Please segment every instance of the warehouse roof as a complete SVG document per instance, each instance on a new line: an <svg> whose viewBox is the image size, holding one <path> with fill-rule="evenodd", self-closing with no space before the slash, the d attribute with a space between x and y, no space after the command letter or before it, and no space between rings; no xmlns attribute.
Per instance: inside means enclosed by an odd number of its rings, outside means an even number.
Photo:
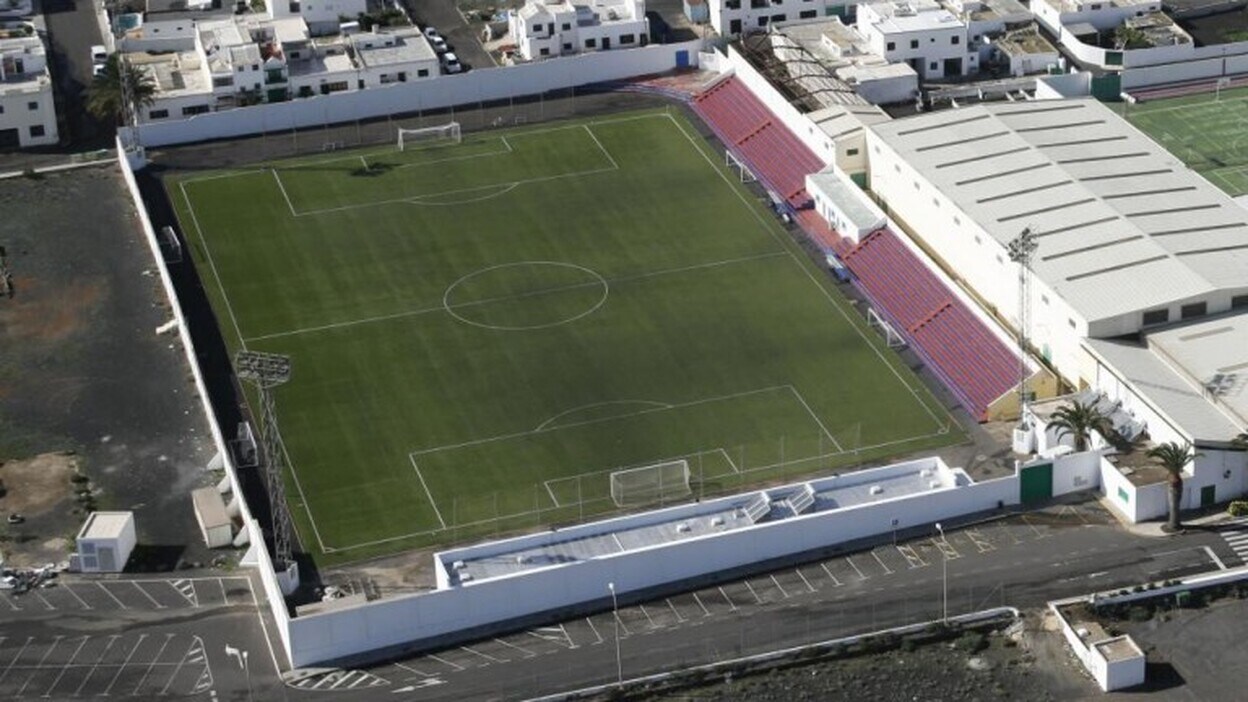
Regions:
<svg viewBox="0 0 1248 702"><path fill-rule="evenodd" d="M1201 388L1204 394L1243 423L1248 423L1248 314L1239 313L1205 319L1198 322L1168 328L1146 335L1147 342Z"/></svg>
<svg viewBox="0 0 1248 702"><path fill-rule="evenodd" d="M984 104L873 125L868 127L999 242L1006 244L1028 226L1037 234L1039 248L1032 266L1035 274L1090 322L1206 296L1216 290L1248 290L1248 212L1095 99Z"/></svg>

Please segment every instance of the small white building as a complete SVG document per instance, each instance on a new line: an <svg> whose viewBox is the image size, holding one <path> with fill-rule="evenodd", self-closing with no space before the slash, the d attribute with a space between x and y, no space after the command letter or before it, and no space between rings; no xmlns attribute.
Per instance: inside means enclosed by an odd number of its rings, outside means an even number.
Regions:
<svg viewBox="0 0 1248 702"><path fill-rule="evenodd" d="M385 34L371 33L356 34L349 37L349 42L360 69L365 87L370 88L397 83L436 78L439 74L439 61L435 51L424 36L414 28L405 31Z"/></svg>
<svg viewBox="0 0 1248 702"><path fill-rule="evenodd" d="M518 53L527 61L586 52L643 46L648 43L649 29L644 0L528 0L522 8L509 12L509 31L518 48Z"/></svg>
<svg viewBox="0 0 1248 702"><path fill-rule="evenodd" d="M117 512L94 512L87 519L76 538L76 552L72 560L76 560L76 569L85 573L102 572L122 572L136 544L135 520L132 511Z"/></svg>
<svg viewBox="0 0 1248 702"><path fill-rule="evenodd" d="M195 516L201 530L201 535L208 548L218 548L228 546L233 542L233 523L228 514L221 494L216 487L209 486L192 490L192 502Z"/></svg>
<svg viewBox="0 0 1248 702"><path fill-rule="evenodd" d="M883 212L870 200L869 196L842 171L833 165L819 172L806 176L806 188L813 196L816 210L834 230L856 242L869 233L886 225L886 218Z"/></svg>
<svg viewBox="0 0 1248 702"><path fill-rule="evenodd" d="M722 36L734 36L765 31L771 24L802 20L812 20L832 14L843 14L849 5L843 0L708 0L710 24Z"/></svg>
<svg viewBox="0 0 1248 702"><path fill-rule="evenodd" d="M316 36L338 33L340 20L345 17L354 20L361 14L367 12L367 0L268 0L265 4L267 13L272 19L299 18L306 22L311 33Z"/></svg>
<svg viewBox="0 0 1248 702"><path fill-rule="evenodd" d="M0 148L29 147L55 145L59 138L52 83L44 45L39 37L0 38Z"/></svg>
<svg viewBox="0 0 1248 702"><path fill-rule="evenodd" d="M859 5L856 27L867 40L873 52L891 62L906 62L923 79L938 79L950 76L960 76L978 72L979 56L976 48L968 45L967 25L950 11L933 0L908 0L904 2L883 2Z"/></svg>

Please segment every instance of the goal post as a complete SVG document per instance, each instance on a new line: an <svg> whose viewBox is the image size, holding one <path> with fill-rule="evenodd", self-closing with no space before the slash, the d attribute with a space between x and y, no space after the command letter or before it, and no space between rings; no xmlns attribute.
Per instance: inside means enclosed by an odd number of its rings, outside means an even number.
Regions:
<svg viewBox="0 0 1248 702"><path fill-rule="evenodd" d="M884 337L889 348L904 348L907 344L906 339L887 321L877 313L872 308L868 308L867 314L868 324L871 327L879 330Z"/></svg>
<svg viewBox="0 0 1248 702"><path fill-rule="evenodd" d="M757 181L757 178L745 163L740 160L730 149L725 149L725 165L736 173L741 183L752 183Z"/></svg>
<svg viewBox="0 0 1248 702"><path fill-rule="evenodd" d="M462 138L460 123L453 121L442 125L414 129L398 128L398 147L400 151L430 144L459 144Z"/></svg>
<svg viewBox="0 0 1248 702"><path fill-rule="evenodd" d="M628 469L613 471L610 477L610 486L611 498L618 508L687 497L692 494L688 461L682 459Z"/></svg>

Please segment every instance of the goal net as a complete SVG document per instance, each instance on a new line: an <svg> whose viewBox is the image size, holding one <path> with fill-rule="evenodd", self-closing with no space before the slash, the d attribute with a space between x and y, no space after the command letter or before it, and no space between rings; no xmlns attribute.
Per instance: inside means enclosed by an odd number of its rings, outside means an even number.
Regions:
<svg viewBox="0 0 1248 702"><path fill-rule="evenodd" d="M692 494L690 483L690 473L687 460L682 459L646 466L611 472L610 483L611 496L616 506L622 507L683 498Z"/></svg>
<svg viewBox="0 0 1248 702"><path fill-rule="evenodd" d="M398 128L398 147L400 151L411 148L433 144L458 144L461 140L461 131L459 122L450 122L443 125L413 129Z"/></svg>

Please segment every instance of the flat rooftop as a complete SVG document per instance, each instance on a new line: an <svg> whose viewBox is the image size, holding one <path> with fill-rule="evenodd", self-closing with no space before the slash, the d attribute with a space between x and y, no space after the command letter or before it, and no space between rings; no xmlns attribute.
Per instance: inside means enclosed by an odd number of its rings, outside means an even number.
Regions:
<svg viewBox="0 0 1248 702"><path fill-rule="evenodd" d="M1203 394L1231 412L1242 423L1248 424L1248 310L1233 314L1211 318L1146 334L1147 343L1197 386Z"/></svg>
<svg viewBox="0 0 1248 702"><path fill-rule="evenodd" d="M855 226L860 228L874 226L883 222L884 214L870 204L865 193L846 177L838 175L833 168L825 170L807 177L823 192L828 195Z"/></svg>
<svg viewBox="0 0 1248 702"><path fill-rule="evenodd" d="M548 533L541 544L524 537L514 540L515 548L508 548L509 542L500 542L498 549L478 557L457 555L462 551L450 551L437 554L456 584L506 576L555 565L564 565L695 538L749 528L761 524L800 516L791 505L805 493L813 499L800 515L843 509L920 494L931 490L955 487L959 484L958 474L934 460L847 474L675 508L604 521L569 529L566 538L558 531Z"/></svg>
<svg viewBox="0 0 1248 702"><path fill-rule="evenodd" d="M422 34L412 32L394 36L394 43L389 46L383 45L387 35L369 34L352 35L349 39L356 53L357 58L364 66L373 67L412 63L423 61L436 61L437 54Z"/></svg>
<svg viewBox="0 0 1248 702"><path fill-rule="evenodd" d="M194 94L204 94L211 90L205 72L201 70L201 60L196 52L192 51L156 54L143 52L129 53L126 58L131 64L147 72L153 79L158 89L157 96L171 97Z"/></svg>
<svg viewBox="0 0 1248 702"><path fill-rule="evenodd" d="M1248 212L1098 100L1084 99L987 103L881 123L868 127L1004 247L1026 226L1035 232L1040 247L1032 265L1034 273L1090 323L1209 296L1220 290L1248 290Z"/></svg>
<svg viewBox="0 0 1248 702"><path fill-rule="evenodd" d="M133 519L132 512L94 512L89 517L78 534L78 538L102 539L119 538L125 532L127 524Z"/></svg>
<svg viewBox="0 0 1248 702"><path fill-rule="evenodd" d="M1094 645L1105 660L1109 662L1123 661L1143 657L1143 653L1129 636L1121 636L1098 642Z"/></svg>

